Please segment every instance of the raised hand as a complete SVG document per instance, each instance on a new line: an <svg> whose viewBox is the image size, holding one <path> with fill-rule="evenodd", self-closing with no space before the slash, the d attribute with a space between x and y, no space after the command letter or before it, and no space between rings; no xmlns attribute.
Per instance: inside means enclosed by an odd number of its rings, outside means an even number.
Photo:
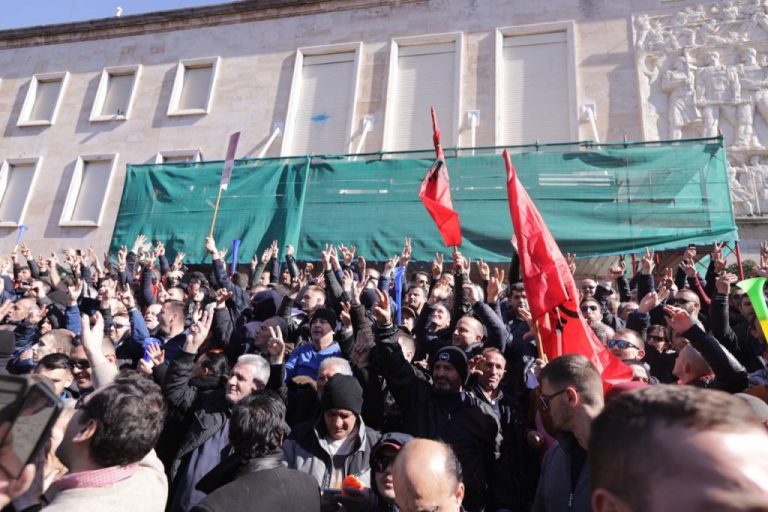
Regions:
<svg viewBox="0 0 768 512"><path fill-rule="evenodd" d="M626 269L626 264L625 259L623 255L621 255L618 260L618 264L610 267L609 272L609 278L614 280L623 277L625 273Z"/></svg>
<svg viewBox="0 0 768 512"><path fill-rule="evenodd" d="M213 259L218 259L218 252L215 241L213 237L205 237L205 247L206 251L212 255Z"/></svg>
<svg viewBox="0 0 768 512"><path fill-rule="evenodd" d="M569 270L571 274L575 274L577 268L576 263L576 254L572 253L567 253L566 256L566 260Z"/></svg>
<svg viewBox="0 0 768 512"><path fill-rule="evenodd" d="M325 244L325 249L321 251L321 260L323 267L323 271L327 271L331 270L331 248L332 248L330 244Z"/></svg>
<svg viewBox="0 0 768 512"><path fill-rule="evenodd" d="M186 255L184 252L178 252L175 257L173 265L173 270L181 271L182 269L184 259Z"/></svg>
<svg viewBox="0 0 768 512"><path fill-rule="evenodd" d="M392 321L389 295L376 288L377 302L373 308L373 313L376 320L380 325L390 325Z"/></svg>
<svg viewBox="0 0 768 512"><path fill-rule="evenodd" d="M412 239L409 237L405 237L403 247L398 265L401 267L406 268L410 260L412 253Z"/></svg>
<svg viewBox="0 0 768 512"><path fill-rule="evenodd" d="M153 363L157 366L163 365L165 361L164 356L164 351L159 344L155 343L151 343L146 346L146 351L150 357Z"/></svg>
<svg viewBox="0 0 768 512"><path fill-rule="evenodd" d="M482 280L487 281L490 279L490 268L488 264L480 257L477 262L477 266L482 279Z"/></svg>
<svg viewBox="0 0 768 512"><path fill-rule="evenodd" d="M267 350L269 354L271 364L282 364L285 353L285 344L280 326L269 327L270 334L270 338L267 344Z"/></svg>
<svg viewBox="0 0 768 512"><path fill-rule="evenodd" d="M479 298L476 294L475 286L468 284L462 286L463 291L466 295L467 300L472 307L478 302Z"/></svg>
<svg viewBox="0 0 768 512"><path fill-rule="evenodd" d="M679 334L683 333L693 326L693 320L688 312L681 308L667 305L663 308L667 318L667 325Z"/></svg>
<svg viewBox="0 0 768 512"><path fill-rule="evenodd" d="M83 348L93 367L106 360L103 352L102 345L104 337L104 321L102 315L96 311L93 315L94 322L92 327L90 319L86 314L81 315L81 340Z"/></svg>
<svg viewBox="0 0 768 512"><path fill-rule="evenodd" d="M287 246L286 244L286 255L285 253L286 258L289 257L293 257L295 253L295 249L292 245L288 244Z"/></svg>
<svg viewBox="0 0 768 512"><path fill-rule="evenodd" d="M487 304L493 304L499 301L502 291L502 284L504 281L505 271L495 267L494 271L494 275L490 277L487 288Z"/></svg>
<svg viewBox="0 0 768 512"><path fill-rule="evenodd" d="M361 255L357 256L358 271L361 279L365 276L367 267L367 263L365 258Z"/></svg>
<svg viewBox="0 0 768 512"><path fill-rule="evenodd" d="M442 274L443 270L444 257L443 254L439 253L435 253L435 258L432 263L431 270L433 279L438 280Z"/></svg>
<svg viewBox="0 0 768 512"><path fill-rule="evenodd" d="M216 307L218 309L226 307L226 301L230 299L233 295L233 293L225 288L221 288L216 290L216 297L215 295Z"/></svg>
<svg viewBox="0 0 768 512"><path fill-rule="evenodd" d="M29 248L25 242L22 242L19 249L21 254L26 260L30 260L31 258L31 252Z"/></svg>
<svg viewBox="0 0 768 512"><path fill-rule="evenodd" d="M155 249L154 250L154 254L155 258L158 258L165 255L166 251L163 242L158 240L156 243Z"/></svg>
<svg viewBox="0 0 768 512"><path fill-rule="evenodd" d="M669 296L669 290L663 286L657 291L652 291L645 295L639 304L638 312L646 314L662 303Z"/></svg>
<svg viewBox="0 0 768 512"><path fill-rule="evenodd" d="M652 249L645 247L645 253L641 259L641 273L645 275L650 275L655 267L654 255L655 253L654 249Z"/></svg>
<svg viewBox="0 0 768 512"><path fill-rule="evenodd" d="M738 277L734 274L730 273L725 273L717 277L716 282L716 288L718 293L726 295L730 295L731 284L737 281Z"/></svg>
<svg viewBox="0 0 768 512"><path fill-rule="evenodd" d="M206 340L212 324L213 316L208 310L204 310L199 320L195 320L190 326L188 332L184 349L187 353L197 353Z"/></svg>
<svg viewBox="0 0 768 512"><path fill-rule="evenodd" d="M131 291L129 287L126 287L126 289L118 295L119 300L122 302L128 311L136 307L135 300Z"/></svg>
<svg viewBox="0 0 768 512"><path fill-rule="evenodd" d="M147 237L143 234L139 234L135 240L134 244L132 248L131 252L138 254L141 249L143 248L147 241Z"/></svg>
<svg viewBox="0 0 768 512"><path fill-rule="evenodd" d="M687 260L683 260L680 264L685 273L688 278L693 278L697 275L695 264L691 258Z"/></svg>

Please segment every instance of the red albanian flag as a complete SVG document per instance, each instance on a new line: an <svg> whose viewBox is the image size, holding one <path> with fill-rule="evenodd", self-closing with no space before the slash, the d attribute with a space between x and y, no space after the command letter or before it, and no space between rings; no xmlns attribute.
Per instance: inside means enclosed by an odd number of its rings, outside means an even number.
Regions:
<svg viewBox="0 0 768 512"><path fill-rule="evenodd" d="M433 129L433 138L436 154L436 160L429 170L421 185L419 197L438 228L446 246L460 246L462 241L461 228L458 213L453 209L450 188L450 181L444 156L440 141L440 131L437 123L435 110L433 106L431 110Z"/></svg>
<svg viewBox="0 0 768 512"><path fill-rule="evenodd" d="M601 374L606 392L613 384L630 380L632 375L631 369L615 356L603 345L583 319L578 304L579 297L574 279L559 248L531 199L517 177L516 171L511 162L508 151L504 150L503 155L506 168L509 206L516 238L524 285L532 316L537 322L543 349L547 357L551 359L563 354L577 353L585 356L592 362Z"/></svg>

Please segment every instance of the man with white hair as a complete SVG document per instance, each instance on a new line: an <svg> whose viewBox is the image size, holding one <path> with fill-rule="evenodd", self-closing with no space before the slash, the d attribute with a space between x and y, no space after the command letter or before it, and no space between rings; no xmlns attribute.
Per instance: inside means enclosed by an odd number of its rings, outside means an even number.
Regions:
<svg viewBox="0 0 768 512"><path fill-rule="evenodd" d="M213 316L206 311L201 320L194 323L190 328L185 345L171 364L168 370L163 391L168 404L180 413L185 414L191 419L188 430L170 470L172 486L171 510L188 510L205 498L205 494L195 488L200 479L218 464L229 442L228 433L232 405L254 392L265 389L270 378L270 365L261 355L246 354L239 357L224 388L202 391L190 383L196 355L206 338L211 326Z"/></svg>

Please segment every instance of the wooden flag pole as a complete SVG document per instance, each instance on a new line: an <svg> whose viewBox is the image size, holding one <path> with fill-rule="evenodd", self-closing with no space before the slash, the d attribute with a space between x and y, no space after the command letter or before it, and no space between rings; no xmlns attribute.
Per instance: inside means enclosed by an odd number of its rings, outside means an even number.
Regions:
<svg viewBox="0 0 768 512"><path fill-rule="evenodd" d="M537 319L534 322L535 329L535 333L536 347L539 354L539 358L543 360L545 364L549 362L546 354L543 348L543 344L541 336L539 329L539 323Z"/></svg>
<svg viewBox="0 0 768 512"><path fill-rule="evenodd" d="M212 220L209 233L209 237L213 237L215 225L219 208L220 201L222 193L222 189L223 188L219 187Z"/></svg>

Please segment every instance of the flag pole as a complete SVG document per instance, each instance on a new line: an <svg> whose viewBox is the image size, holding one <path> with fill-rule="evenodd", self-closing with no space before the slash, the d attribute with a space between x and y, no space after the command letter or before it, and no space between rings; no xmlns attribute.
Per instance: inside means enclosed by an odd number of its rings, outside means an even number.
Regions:
<svg viewBox="0 0 768 512"><path fill-rule="evenodd" d="M223 188L219 187L215 205L211 224L209 233L209 237L213 238L214 229L217 217L217 214L219 209L220 201L222 193L222 189Z"/></svg>
<svg viewBox="0 0 768 512"><path fill-rule="evenodd" d="M543 360L545 364L549 362L546 354L543 348L543 344L540 332L539 331L539 321L535 319L534 323L535 329L535 333L536 347L539 354L539 358Z"/></svg>

